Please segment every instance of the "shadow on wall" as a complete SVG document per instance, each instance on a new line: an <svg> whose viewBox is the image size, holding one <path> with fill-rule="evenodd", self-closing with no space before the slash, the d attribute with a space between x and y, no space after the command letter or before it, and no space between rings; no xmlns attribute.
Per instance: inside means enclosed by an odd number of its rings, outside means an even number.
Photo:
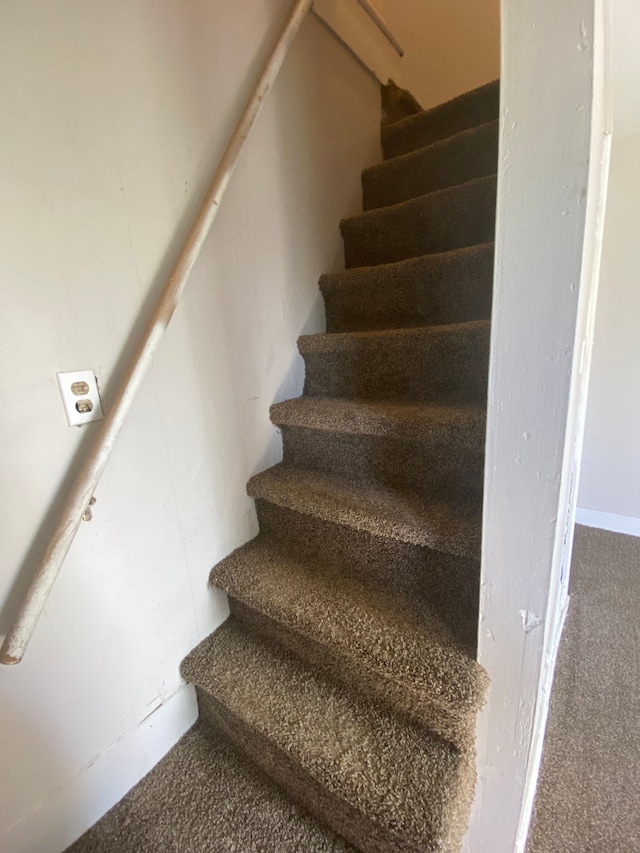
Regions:
<svg viewBox="0 0 640 853"><path fill-rule="evenodd" d="M184 303L193 363L193 398L199 401L198 419L207 426L204 437L219 467L208 474L220 515L216 521L227 535L217 560L258 532L253 505L244 495L248 477L282 460L281 439L269 420L269 407L276 402L302 394L305 368L295 346L298 335L325 331L324 311L318 284L321 273L344 267L339 218L361 210L360 170L380 158L377 125L371 128L369 100L362 102L362 93L343 84L353 76L353 60L330 32L311 16L304 24L245 150ZM247 506L242 518L234 516L229 494L241 492ZM371 138L367 164L362 162L363 139ZM378 84L369 80L376 99ZM345 126L344 114L353 116Z"/></svg>

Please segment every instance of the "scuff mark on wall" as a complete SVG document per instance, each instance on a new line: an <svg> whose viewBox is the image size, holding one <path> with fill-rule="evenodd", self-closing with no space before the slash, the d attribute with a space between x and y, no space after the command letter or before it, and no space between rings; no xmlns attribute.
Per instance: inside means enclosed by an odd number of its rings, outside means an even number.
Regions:
<svg viewBox="0 0 640 853"><path fill-rule="evenodd" d="M525 633L529 633L537 627L542 624L542 618L538 616L530 610L520 610L519 612L521 617Z"/></svg>

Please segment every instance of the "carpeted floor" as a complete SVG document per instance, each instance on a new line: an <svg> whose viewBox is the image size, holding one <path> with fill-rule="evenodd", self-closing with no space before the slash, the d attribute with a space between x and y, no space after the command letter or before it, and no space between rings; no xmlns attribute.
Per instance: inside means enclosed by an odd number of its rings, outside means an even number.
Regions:
<svg viewBox="0 0 640 853"><path fill-rule="evenodd" d="M141 782L137 785L100 821L68 849L66 853L265 853L272 850L281 853L358 853L353 848L290 801L271 781L200 721L178 743Z"/></svg>
<svg viewBox="0 0 640 853"><path fill-rule="evenodd" d="M640 538L577 526L570 587L571 600L557 664L540 778L527 849L528 853L630 853L640 848Z"/></svg>

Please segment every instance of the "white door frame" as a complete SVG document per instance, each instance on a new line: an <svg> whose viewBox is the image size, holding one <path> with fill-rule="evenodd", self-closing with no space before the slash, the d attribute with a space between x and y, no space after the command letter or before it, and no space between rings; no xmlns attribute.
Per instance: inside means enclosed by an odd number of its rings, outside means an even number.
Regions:
<svg viewBox="0 0 640 853"><path fill-rule="evenodd" d="M492 686L478 725L478 789L464 849L476 853L521 853L525 847L539 768L557 648L568 601L567 588L592 342L611 132L608 71L608 0L578 0L568 5L551 0L502 1L502 85L495 279L489 387L479 642L479 659L489 672Z"/></svg>

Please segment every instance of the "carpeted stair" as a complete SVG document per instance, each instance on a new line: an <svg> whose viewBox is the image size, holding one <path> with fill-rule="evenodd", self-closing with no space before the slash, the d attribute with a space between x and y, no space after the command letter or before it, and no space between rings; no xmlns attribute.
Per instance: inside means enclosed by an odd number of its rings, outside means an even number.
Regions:
<svg viewBox="0 0 640 853"><path fill-rule="evenodd" d="M228 593L232 616L183 661L182 675L197 688L201 722L132 793L73 847L74 853L102 850L251 851L361 851L365 853L419 853L459 849L475 784L473 742L476 717L488 680L476 661L485 414L491 302L497 151L498 86L497 81L425 112L409 94L391 84L383 89L383 163L363 172L364 213L341 222L347 270L321 277L328 332L299 338L306 374L304 396L273 405L270 418L283 431L283 463L253 477L247 488L256 501L261 533L212 569L211 582ZM154 825L155 804L149 792L170 785L182 762L186 770L175 780L177 803L193 813L190 825L182 814ZM190 774L194 780L192 805L186 793Z"/></svg>

